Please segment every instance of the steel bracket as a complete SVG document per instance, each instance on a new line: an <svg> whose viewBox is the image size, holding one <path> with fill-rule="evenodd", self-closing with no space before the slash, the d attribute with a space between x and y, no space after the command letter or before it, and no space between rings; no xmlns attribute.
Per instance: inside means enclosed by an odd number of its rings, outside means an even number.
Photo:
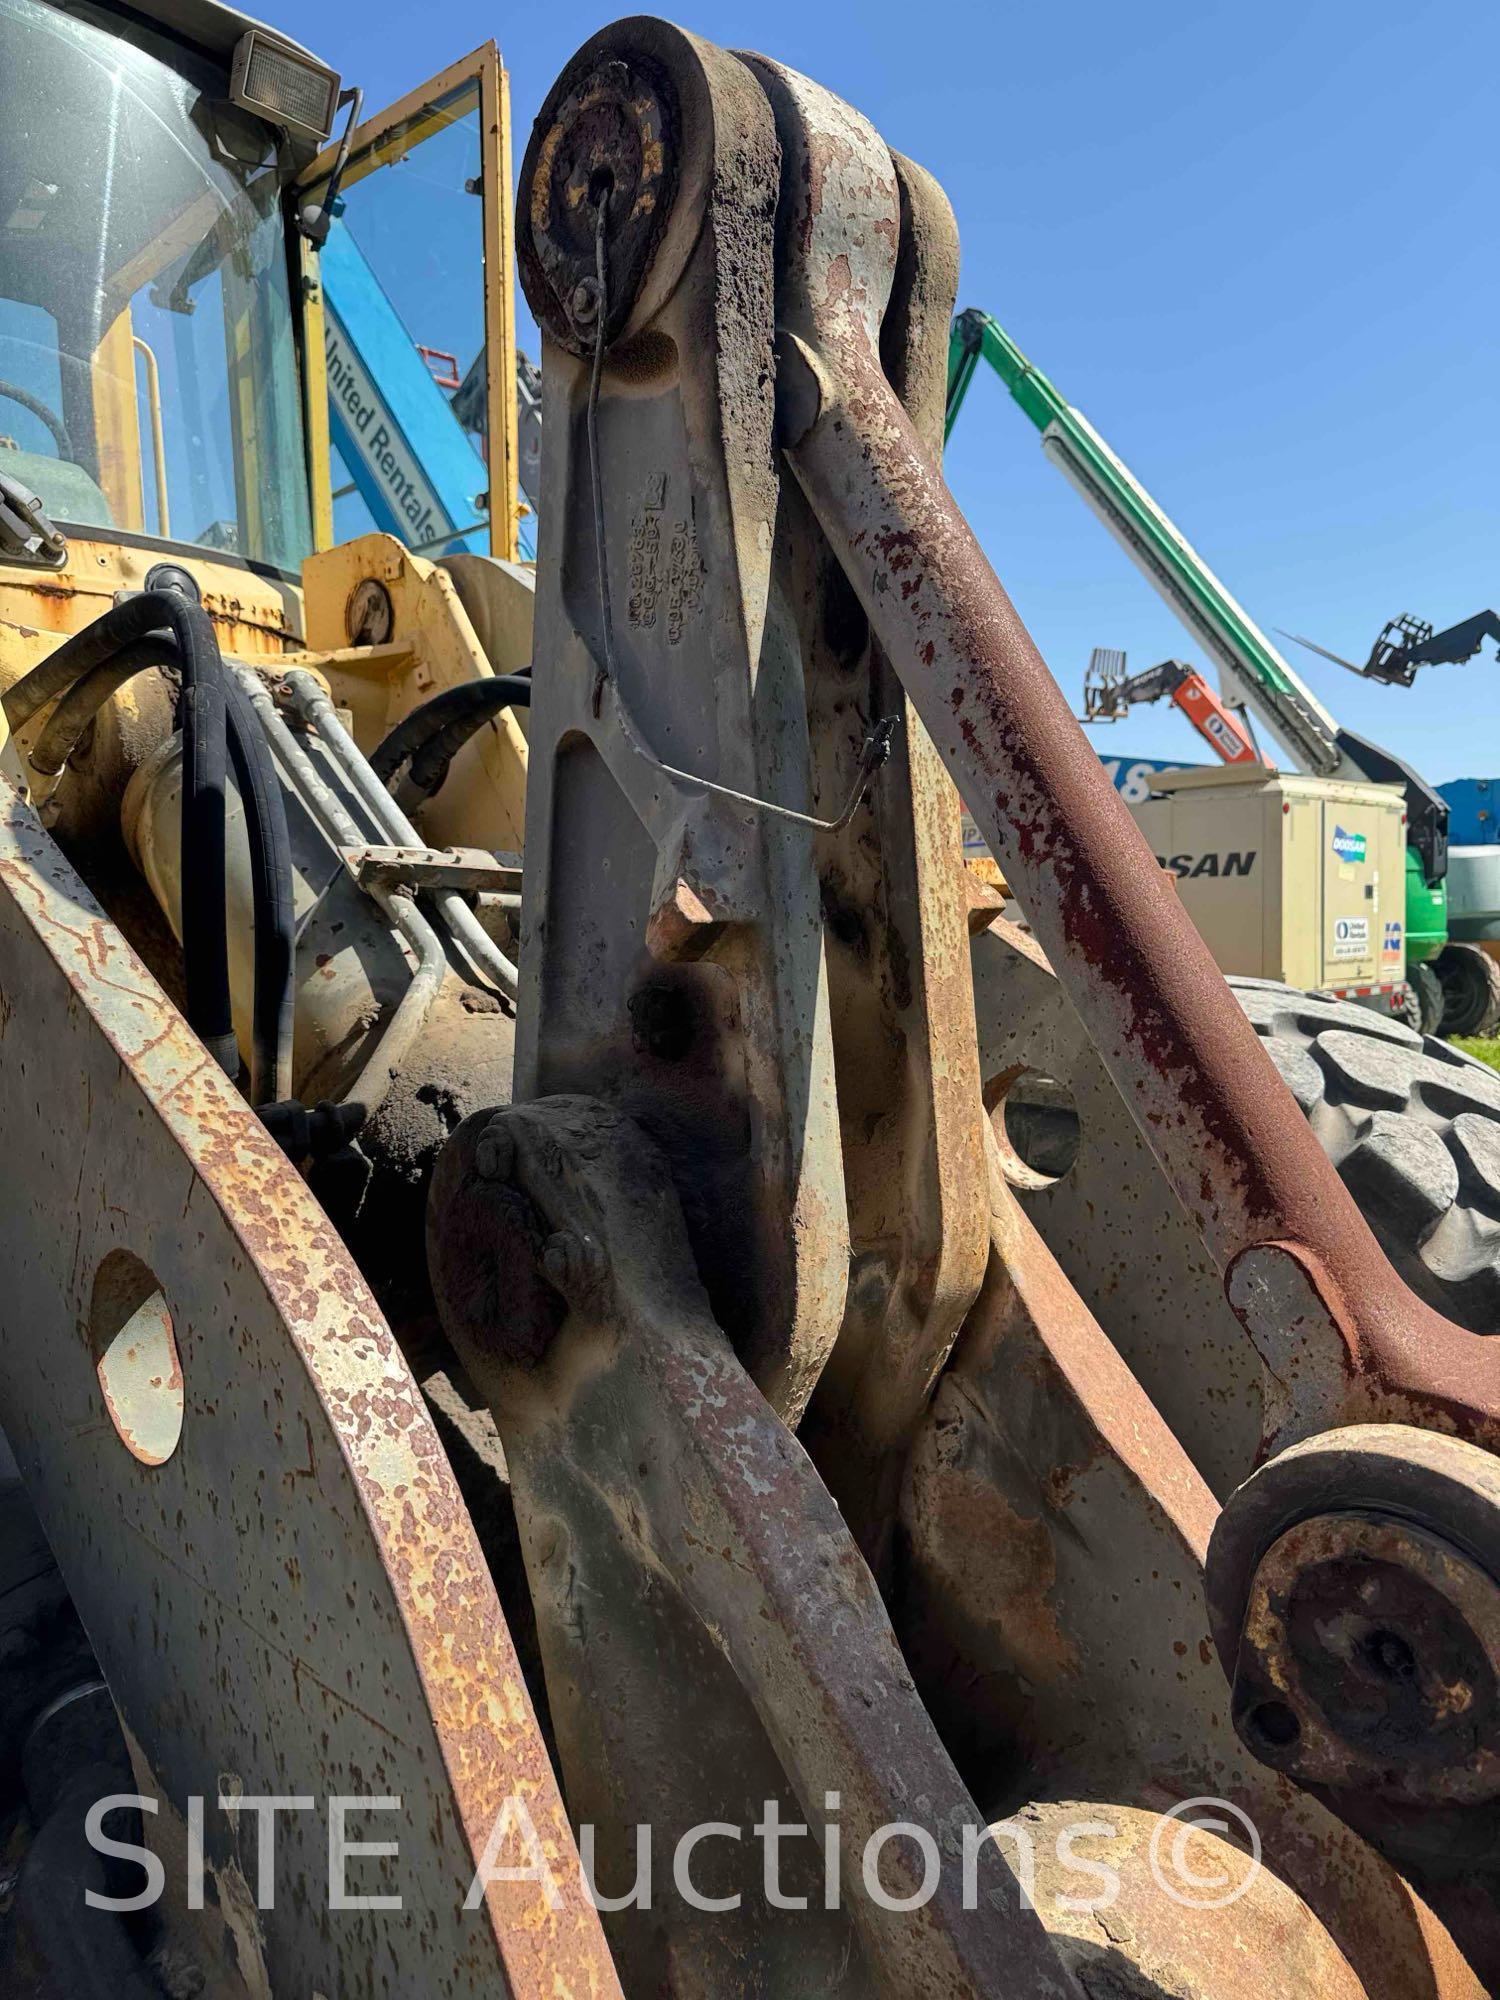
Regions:
<svg viewBox="0 0 1500 2000"><path fill-rule="evenodd" d="M403 889L416 892L446 889L468 892L520 894L521 866L505 863L486 850L466 847L439 849L385 845L365 845L340 850L346 867L362 887L391 892Z"/></svg>

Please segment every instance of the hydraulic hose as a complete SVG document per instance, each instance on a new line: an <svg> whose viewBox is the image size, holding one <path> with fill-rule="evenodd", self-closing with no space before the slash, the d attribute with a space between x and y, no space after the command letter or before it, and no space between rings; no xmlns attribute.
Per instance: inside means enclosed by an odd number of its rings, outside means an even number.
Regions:
<svg viewBox="0 0 1500 2000"><path fill-rule="evenodd" d="M121 648L113 657L88 671L63 693L29 757L30 764L38 771L53 776L63 771L86 729L101 707L133 676L152 667L179 668L180 662L175 641L165 632L156 632Z"/></svg>
<svg viewBox="0 0 1500 2000"><path fill-rule="evenodd" d="M244 692L232 675L226 678L228 752L245 815L252 881L254 939L251 1068L251 1102L258 1107L290 1099L293 1087L293 1036L295 1005L295 924L292 857L284 798L265 734Z"/></svg>
<svg viewBox="0 0 1500 2000"><path fill-rule="evenodd" d="M254 984L250 1059L251 1101L259 1107L291 1096L295 942L292 861L283 795L259 722L234 677L225 680L227 750L246 819L254 911ZM98 710L134 675L154 667L180 668L180 658L174 639L162 631L123 647L115 656L90 670L61 697L31 755L32 767L47 774L60 773Z"/></svg>
<svg viewBox="0 0 1500 2000"><path fill-rule="evenodd" d="M182 633L179 626L201 622L216 667L218 662L217 643L205 612L179 591L151 591L125 599L68 639L3 694L3 705L12 733L24 727L41 709L98 666L112 659L122 648L167 630L182 651ZM201 647L191 664L201 668Z"/></svg>
<svg viewBox="0 0 1500 2000"><path fill-rule="evenodd" d="M409 759L411 784L420 797L431 796L441 786L453 757L478 730L504 708L530 705L531 681L528 673L480 677L443 690L415 709L394 726L371 756L370 765L382 782L388 782Z"/></svg>
<svg viewBox="0 0 1500 2000"><path fill-rule="evenodd" d="M301 668L287 672L283 680L296 712L315 730L385 840L400 846L420 847L420 835L375 775L368 760L342 726L331 703L318 680ZM434 905L447 928L475 969L511 1001L518 991L518 969L501 953L461 895L452 889L431 891Z"/></svg>
<svg viewBox="0 0 1500 2000"><path fill-rule="evenodd" d="M223 994L229 995L224 907L223 762L219 768L218 873L211 882L190 838L190 722L202 707L189 702L189 689L202 684L205 658L222 705L221 736L245 812L252 881L255 941L250 1070L252 1102L261 1106L291 1096L295 937L291 853L283 796L264 733L238 684L224 675L212 627L202 609L182 592L163 590L128 600L61 647L5 696L6 717L18 728L59 692L61 697L31 756L35 768L50 775L62 770L87 725L107 700L135 674L159 665L179 670L183 683L184 776L182 851L183 948L188 980L188 1018L206 1041L210 1039L194 1012L189 884L198 870L195 891L207 925L208 887L213 887L215 916L212 932L224 954ZM229 1013L229 1045L211 1050L231 1076L239 1069ZM110 635L132 627L136 630L101 653Z"/></svg>
<svg viewBox="0 0 1500 2000"><path fill-rule="evenodd" d="M60 646L5 694L3 704L11 731L18 730L52 700L126 648L166 629L175 643L182 679L183 788L182 805L182 926L186 1016L217 1062L232 1077L238 1074L239 1060L233 1029L225 920L225 795L227 760L225 684L217 641L207 613L183 591L155 589L124 600Z"/></svg>

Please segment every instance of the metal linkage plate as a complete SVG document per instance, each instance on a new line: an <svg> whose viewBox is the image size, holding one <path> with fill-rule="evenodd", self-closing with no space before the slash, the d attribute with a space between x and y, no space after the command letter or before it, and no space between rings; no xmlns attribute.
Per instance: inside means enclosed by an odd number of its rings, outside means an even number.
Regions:
<svg viewBox="0 0 1500 2000"><path fill-rule="evenodd" d="M6 781L0 784L0 1129L13 1174L0 1222L4 1339L0 1343L0 1417L118 1706L163 1806L152 1826L169 1852L193 1797L202 1798L209 1895L231 1919L251 1992L465 1996L617 1992L596 1919L580 1894L568 1827L496 1597L445 1458L410 1374L363 1282L311 1195ZM556 1908L537 1879L494 1883L476 1911L464 1911L476 1864L509 1799L521 1801L559 1868ZM351 1839L398 1839L397 1858L348 1864L350 1893L399 1895L400 1908L329 1910L329 1839L333 1797L401 1801L347 1822ZM232 1793L308 1798L277 1820L272 1909L255 1910L256 1820L217 1808Z"/></svg>
<svg viewBox="0 0 1500 2000"><path fill-rule="evenodd" d="M843 1327L801 1433L878 1575L886 1572L901 1476L913 1429L980 1284L987 1254L982 1116L957 792L798 488L789 478L782 485L776 553L778 583L797 612L806 680L815 800L826 813L847 795L869 732L887 717L899 720L890 761L849 825L818 835L817 856L824 916L849 1228L851 1281ZM957 229L942 190L919 166L891 156L900 198L901 234L893 288L882 327L882 357L893 386L935 450L941 441L948 338L958 267ZM783 233L795 236L805 183L794 148L783 158Z"/></svg>
<svg viewBox="0 0 1500 2000"><path fill-rule="evenodd" d="M848 1251L818 879L811 828L786 815L808 807L808 714L793 611L772 590L772 528L777 504L771 347L777 142L769 105L749 72L731 57L661 22L636 20L596 35L569 65L543 105L522 172L520 263L528 297L544 328L544 481L553 500L541 524L525 849L527 876L515 1097L586 1091L618 1105L647 1126L672 1162L716 1313L774 1406L794 1420L805 1404L843 1319Z"/></svg>

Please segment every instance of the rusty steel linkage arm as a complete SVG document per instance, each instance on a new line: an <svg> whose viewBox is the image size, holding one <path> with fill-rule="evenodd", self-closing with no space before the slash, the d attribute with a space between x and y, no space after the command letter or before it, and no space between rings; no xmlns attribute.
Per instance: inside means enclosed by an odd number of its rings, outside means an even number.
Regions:
<svg viewBox="0 0 1500 2000"><path fill-rule="evenodd" d="M1269 1462L1227 1502L1210 1547L1206 1588L1238 1732L1256 1756L1315 1792L1443 1897L1483 1960L1496 1961L1493 1919L1467 1905L1451 1864L1487 1840L1500 1787L1500 1716L1493 1693L1500 1656L1500 1489L1490 1452L1500 1445L1500 1347L1432 1311L1396 1276L1113 788L883 371L879 343L901 224L892 161L878 134L844 104L790 70L750 57L775 112L783 165L777 282L778 435L789 466L1148 1145L1225 1279L1226 1295L1266 1365Z"/></svg>
<svg viewBox="0 0 1500 2000"><path fill-rule="evenodd" d="M877 336L897 227L890 173L854 147L847 108L790 71L753 59L776 109L784 153L806 153L808 171L784 171L783 184L806 209L781 235L788 252L779 273L779 410L785 454L919 712L1158 1161L1225 1275L1234 1307L1262 1347L1284 1339L1289 1304L1344 1344L1344 1381L1329 1369L1325 1421L1392 1413L1392 1397L1489 1443L1500 1441L1500 1352L1413 1297L1389 1266L1092 752L1061 692L881 370Z"/></svg>

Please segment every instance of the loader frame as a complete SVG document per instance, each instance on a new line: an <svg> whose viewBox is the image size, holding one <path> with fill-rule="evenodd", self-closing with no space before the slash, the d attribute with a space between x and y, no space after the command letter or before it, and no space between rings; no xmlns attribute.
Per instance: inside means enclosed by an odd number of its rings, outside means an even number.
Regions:
<svg viewBox="0 0 1500 2000"><path fill-rule="evenodd" d="M1191 927L943 484L937 465L957 234L941 190L835 96L780 65L638 18L585 43L547 95L522 167L518 262L543 333L545 483L531 712L472 751L435 849L400 840L366 754L397 712L478 664L485 587L370 539L313 559L308 648L259 660L259 706L289 774L312 739L387 833L357 852L476 941L470 890L524 773L527 797L514 1102L464 1115L436 1159L411 1270L432 1311L405 1355L326 1213L52 842L27 796L33 735L8 747L0 834L0 1126L28 1184L0 1213L0 1256L16 1281L0 1375L2 1418L125 1728L162 1849L192 1851L192 1799L294 1799L274 1846L275 1918L256 1902L257 1838L233 1809L201 1831L215 1895L171 1903L174 1922L251 1991L403 1992L1074 1995L1108 1973L1191 1991L1476 1995L1500 1975L1492 1838L1500 1780L1500 1359L1402 1287ZM1262 1464L1222 1505L1024 1215L975 1034L967 934L991 915L960 867L960 793L1029 919L988 935L1073 1012L1259 1360ZM299 1804L318 1789L403 1813L400 1900L322 1907L324 1803ZM1253 1831L1252 1864L1226 1903L1190 1908L1160 1888L1161 1832L1207 1800ZM511 1526L480 1541L416 1375L437 1328L489 1434L467 1488ZM1117 1902L1082 1901L1060 1882L1081 1823L1106 1844ZM626 1895L643 1825L672 1846L671 1891ZM802 1845L776 1891L744 1834L789 1821ZM472 950L459 1009L509 1035L507 986L481 992ZM1182 1328L1186 1370L1217 1391L1213 1346ZM391 620L377 635L355 613L376 584ZM1035 1879L1014 1852L1023 1833L1051 1854ZM1199 1826L1218 1863L1242 1849Z"/></svg>

